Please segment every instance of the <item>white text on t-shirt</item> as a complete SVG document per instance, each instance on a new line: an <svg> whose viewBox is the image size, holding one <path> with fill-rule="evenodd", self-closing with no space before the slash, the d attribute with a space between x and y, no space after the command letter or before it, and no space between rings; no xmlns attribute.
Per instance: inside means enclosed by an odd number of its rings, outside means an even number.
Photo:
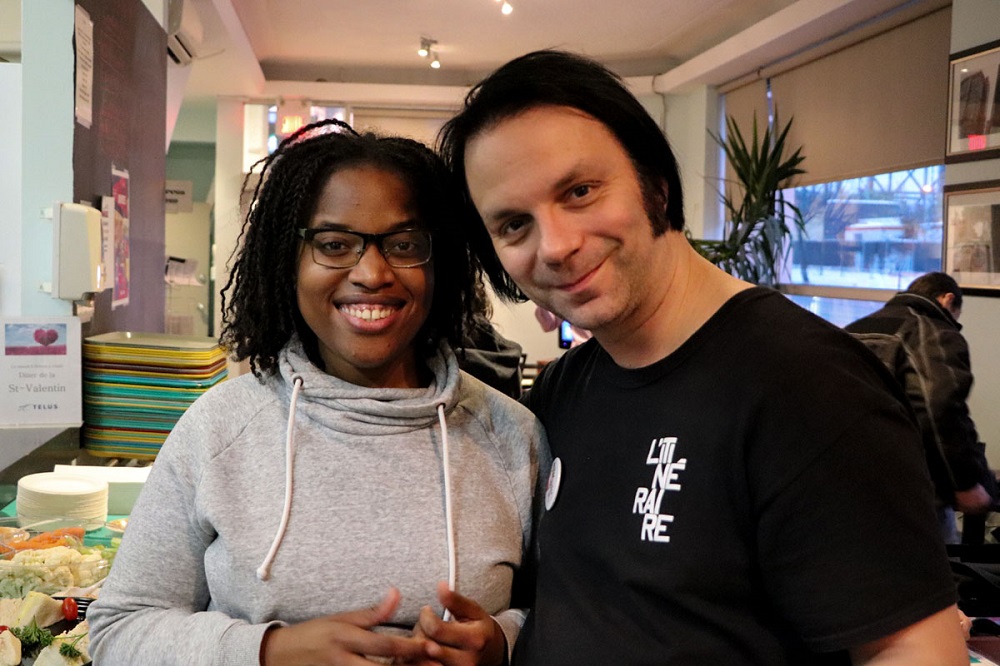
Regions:
<svg viewBox="0 0 1000 666"><path fill-rule="evenodd" d="M643 518L640 533L640 540L664 543L670 542L670 536L666 533L669 525L675 519L672 514L660 513L665 491L678 491L682 488L678 480L680 472L686 469L687 458L674 459L677 441L677 437L663 437L652 440L646 459L646 464L656 466L650 487L637 487L632 506L632 514L641 514Z"/></svg>

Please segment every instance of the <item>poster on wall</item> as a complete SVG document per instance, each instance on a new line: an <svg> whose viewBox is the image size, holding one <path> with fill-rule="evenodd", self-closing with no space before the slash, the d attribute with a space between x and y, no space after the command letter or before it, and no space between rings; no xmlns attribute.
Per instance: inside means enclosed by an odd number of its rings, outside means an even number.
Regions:
<svg viewBox="0 0 1000 666"><path fill-rule="evenodd" d="M81 358L80 320L74 317L0 317L0 332L3 342L0 366L0 426L24 426L55 425L78 426L82 421Z"/></svg>
<svg viewBox="0 0 1000 666"><path fill-rule="evenodd" d="M1000 46L992 44L972 51L954 55L951 60L949 120L949 132L946 163L974 159L994 158L1000 156Z"/></svg>
<svg viewBox="0 0 1000 666"><path fill-rule="evenodd" d="M129 175L127 170L122 170L112 167L112 192L113 204L112 243L113 260L112 267L113 290L112 307L116 308L129 303L130 288L130 252L129 229Z"/></svg>
<svg viewBox="0 0 1000 666"><path fill-rule="evenodd" d="M92 96L93 84L94 62L93 23L88 12L78 5L75 6L75 29L74 33L75 55L75 116L76 122L88 129L92 126L93 112L93 100Z"/></svg>
<svg viewBox="0 0 1000 666"><path fill-rule="evenodd" d="M102 217L101 228L101 264L106 273L102 278L101 284L113 286L112 278L114 263L114 198L110 196L101 196L101 213Z"/></svg>
<svg viewBox="0 0 1000 666"><path fill-rule="evenodd" d="M1000 296L1000 180L945 187L945 201L946 217L944 270L953 276L964 290L975 289L979 295Z"/></svg>

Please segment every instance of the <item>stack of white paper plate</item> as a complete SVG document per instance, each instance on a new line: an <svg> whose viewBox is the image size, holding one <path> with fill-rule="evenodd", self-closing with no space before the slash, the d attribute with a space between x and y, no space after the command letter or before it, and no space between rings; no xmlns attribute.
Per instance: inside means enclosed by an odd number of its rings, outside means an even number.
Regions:
<svg viewBox="0 0 1000 666"><path fill-rule="evenodd" d="M107 520L108 504L108 484L105 480L54 472L45 472L26 476L19 479L16 503L17 514L20 525L27 525L35 522L57 518L65 518L86 523L102 523Z"/></svg>

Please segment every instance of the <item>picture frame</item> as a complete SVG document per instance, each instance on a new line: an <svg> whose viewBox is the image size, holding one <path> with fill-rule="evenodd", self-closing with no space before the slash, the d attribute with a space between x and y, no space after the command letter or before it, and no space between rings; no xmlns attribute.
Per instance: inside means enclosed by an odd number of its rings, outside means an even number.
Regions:
<svg viewBox="0 0 1000 666"><path fill-rule="evenodd" d="M942 269L956 280L966 294L1000 297L1000 180L949 186L944 188L944 254L942 258Z"/></svg>
<svg viewBox="0 0 1000 666"><path fill-rule="evenodd" d="M1000 40L955 54L950 57L948 132L946 163L950 163L1000 157Z"/></svg>

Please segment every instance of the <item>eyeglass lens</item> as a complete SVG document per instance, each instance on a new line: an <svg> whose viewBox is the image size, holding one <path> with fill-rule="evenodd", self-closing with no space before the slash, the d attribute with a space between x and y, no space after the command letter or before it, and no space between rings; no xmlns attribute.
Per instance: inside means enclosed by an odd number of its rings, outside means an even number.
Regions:
<svg viewBox="0 0 1000 666"><path fill-rule="evenodd" d="M427 262L431 255L431 243L430 234L423 230L406 230L384 234L363 234L341 230L324 230L315 234L312 239L313 257L316 262L330 267L341 268L353 267L359 262L370 241L376 243L379 250L390 266L402 268L417 266Z"/></svg>

